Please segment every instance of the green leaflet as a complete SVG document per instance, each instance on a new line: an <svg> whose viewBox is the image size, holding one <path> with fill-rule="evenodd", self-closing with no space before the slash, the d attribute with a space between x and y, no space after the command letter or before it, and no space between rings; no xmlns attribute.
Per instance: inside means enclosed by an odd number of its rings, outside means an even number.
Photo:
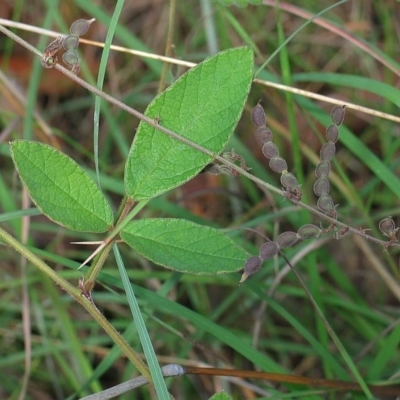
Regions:
<svg viewBox="0 0 400 400"><path fill-rule="evenodd" d="M228 237L217 229L197 224L186 220L176 219L152 219L148 218L131 222L121 233L122 239L130 246L143 256L155 263L180 272L195 274L218 274L234 272L242 268L245 261L250 255Z"/></svg>
<svg viewBox="0 0 400 400"><path fill-rule="evenodd" d="M158 120L161 125L202 146L217 154L221 152L231 136L240 117L251 85L253 74L253 53L250 47L240 47L219 53L193 68L181 77L170 87L154 99L145 112L147 117ZM171 138L145 123L141 122L132 145L125 168L125 188L127 195L137 201L148 199L181 185L196 175L211 161L210 157L186 145Z"/></svg>
<svg viewBox="0 0 400 400"><path fill-rule="evenodd" d="M113 216L110 206L97 185L78 164L66 155L51 147L34 141L22 140L11 141L11 153L13 161L22 181L26 187L30 196L42 213L55 222L72 230L84 232L103 232L110 228L113 222Z"/></svg>

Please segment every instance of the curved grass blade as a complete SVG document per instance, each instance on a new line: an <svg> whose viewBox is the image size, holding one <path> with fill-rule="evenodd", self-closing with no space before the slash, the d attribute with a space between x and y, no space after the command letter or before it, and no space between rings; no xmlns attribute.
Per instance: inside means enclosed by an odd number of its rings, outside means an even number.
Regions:
<svg viewBox="0 0 400 400"><path fill-rule="evenodd" d="M120 253L118 247L114 244L113 249L116 260L131 311L133 319L135 323L142 347L145 354L151 375L153 379L153 384L156 390L158 399L163 400L169 400L170 398L163 376L162 372L155 353L146 325L142 315L125 267Z"/></svg>

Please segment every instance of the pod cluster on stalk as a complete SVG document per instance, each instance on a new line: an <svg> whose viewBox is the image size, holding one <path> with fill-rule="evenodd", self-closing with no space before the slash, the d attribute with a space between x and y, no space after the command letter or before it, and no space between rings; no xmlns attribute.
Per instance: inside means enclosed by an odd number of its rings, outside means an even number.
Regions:
<svg viewBox="0 0 400 400"><path fill-rule="evenodd" d="M267 241L260 247L258 256L252 256L246 260L243 273L240 280L240 283L244 282L248 277L256 273L262 265L264 261L271 259L277 255L281 250L292 246L300 240L311 239L315 239L325 232L316 225L310 224L305 224L297 232L287 231L279 235L275 241Z"/></svg>
<svg viewBox="0 0 400 400"><path fill-rule="evenodd" d="M281 174L280 181L282 185L285 196L295 201L301 201L302 193L300 185L296 177L292 173L288 172L288 166L286 161L279 154L279 149L273 142L273 135L270 129L266 125L266 116L263 107L258 103L253 109L251 113L251 119L254 125L257 127L256 132L256 139L263 145L262 150L263 154L269 161L269 166L273 171Z"/></svg>
<svg viewBox="0 0 400 400"><path fill-rule="evenodd" d="M64 62L71 70L76 75L80 69L79 59L76 50L79 45L79 37L85 34L88 30L91 24L95 19L88 20L80 19L73 22L70 28L70 35L65 37L61 36L58 37L46 47L44 54L41 60L41 63L44 68L53 68L58 61L56 54L61 47L63 47L65 51L62 57Z"/></svg>
<svg viewBox="0 0 400 400"><path fill-rule="evenodd" d="M320 211L329 216L336 219L337 217L336 205L334 203L332 198L329 194L330 188L330 184L328 178L331 168L331 162L335 155L336 151L336 145L339 135L338 127L342 124L345 114L345 106L334 106L331 112L331 119L332 123L326 130L325 136L327 141L321 148L320 155L321 162L317 166L315 172L317 178L313 188L315 195L318 196L317 205Z"/></svg>
<svg viewBox="0 0 400 400"><path fill-rule="evenodd" d="M317 207L326 215L336 220L337 216L336 207L329 193L330 189L328 178L331 168L331 162L336 152L336 145L339 135L339 126L343 123L345 114L345 106L334 106L331 112L331 118L332 124L328 126L325 133L326 141L320 151L320 162L317 166L315 172L317 179L313 187L314 193L318 196ZM259 254L248 258L245 262L240 282L241 283L260 269L264 261L271 259L284 249L292 246L300 240L309 239L315 239L334 230L336 239L350 230L348 226L343 229L339 230L336 223L332 223L327 229L311 224L303 225L297 232L288 231L279 235L276 240L266 242L259 248ZM256 127L256 137L262 145L263 154L270 160L269 164L272 170L281 174L281 182L284 188L284 195L294 202L301 200L301 192L299 183L293 174L287 172L287 166L286 161L279 157L279 151L272 141L273 137L271 130L266 125L266 117L262 106L258 103L251 112L251 119ZM379 222L379 229L390 240L384 244L385 249L398 241L396 235L398 230L392 218L388 217Z"/></svg>
<svg viewBox="0 0 400 400"><path fill-rule="evenodd" d="M300 184L295 176L287 171L287 164L285 160L279 156L279 151L276 145L272 142L273 138L272 132L266 125L266 119L265 112L259 103L253 109L251 113L251 119L256 128L256 136L258 140L263 146L262 151L265 157L269 159L269 165L274 172L282 173L280 178L285 196L295 202L301 200L302 193L300 188ZM344 121L344 107L333 107L331 114L332 124L326 129L326 136L327 142L322 147L320 154L321 161L316 168L317 180L314 185L314 192L319 198L317 206L320 210L332 217L337 217L333 201L329 195L329 185L328 176L331 168L330 163L335 154L335 144L338 139L338 126ZM256 273L260 268L264 261L271 259L277 255L281 250L292 246L300 240L311 239L315 239L324 234L328 233L331 229L323 229L313 224L306 224L300 228L297 232L288 231L279 235L275 241L268 241L261 246L258 255L249 257L246 261L240 283L244 282L248 277Z"/></svg>

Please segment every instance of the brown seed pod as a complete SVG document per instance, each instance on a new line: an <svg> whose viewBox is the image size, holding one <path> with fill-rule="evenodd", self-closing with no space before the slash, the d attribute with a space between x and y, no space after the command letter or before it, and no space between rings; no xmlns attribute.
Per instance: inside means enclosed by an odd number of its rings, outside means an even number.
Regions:
<svg viewBox="0 0 400 400"><path fill-rule="evenodd" d="M261 142L263 144L273 140L273 135L270 129L264 126L262 127L257 128L256 133L256 137L260 143Z"/></svg>
<svg viewBox="0 0 400 400"><path fill-rule="evenodd" d="M335 144L331 142L326 142L322 147L320 153L320 157L322 161L331 161L335 155L336 148Z"/></svg>
<svg viewBox="0 0 400 400"><path fill-rule="evenodd" d="M335 124L337 126L341 125L344 119L345 115L345 106L334 106L331 112L331 119L334 125Z"/></svg>
<svg viewBox="0 0 400 400"><path fill-rule="evenodd" d="M74 50L78 47L79 43L79 37L76 35L70 35L66 37L63 42L63 46L65 50Z"/></svg>
<svg viewBox="0 0 400 400"><path fill-rule="evenodd" d="M252 256L246 260L244 267L244 271L240 280L240 283L244 282L248 277L256 273L260 268L263 262L260 257L256 256Z"/></svg>
<svg viewBox="0 0 400 400"><path fill-rule="evenodd" d="M287 171L287 164L285 160L283 158L279 157L274 157L269 161L269 165L270 167L274 172L281 173L285 171Z"/></svg>
<svg viewBox="0 0 400 400"><path fill-rule="evenodd" d="M75 66L74 65L79 63L78 55L77 54L75 50L68 50L63 54L62 58L65 64L66 64L71 67Z"/></svg>
<svg viewBox="0 0 400 400"><path fill-rule="evenodd" d="M319 197L326 195L329 193L330 187L329 181L327 178L323 177L323 178L316 179L318 180L314 183L314 185L313 189L315 194Z"/></svg>
<svg viewBox="0 0 400 400"><path fill-rule="evenodd" d="M290 190L295 189L300 187L299 183L296 177L291 173L282 173L280 180L283 187L286 189Z"/></svg>
<svg viewBox="0 0 400 400"><path fill-rule="evenodd" d="M252 109L251 114L251 119L254 125L258 127L262 127L266 125L266 118L265 113L263 107L259 104L258 104Z"/></svg>
<svg viewBox="0 0 400 400"><path fill-rule="evenodd" d="M265 243L260 247L259 252L259 257L264 261L273 258L277 253L278 255L279 249L277 243L273 242L274 241L270 241Z"/></svg>
<svg viewBox="0 0 400 400"><path fill-rule="evenodd" d="M277 244L280 249L290 247L295 244L298 240L299 238L297 233L295 232L288 231L279 235L276 241Z"/></svg>
<svg viewBox="0 0 400 400"><path fill-rule="evenodd" d="M262 151L265 157L269 159L280 156L279 155L279 150L277 146L272 142L268 142L264 144L262 148Z"/></svg>
<svg viewBox="0 0 400 400"><path fill-rule="evenodd" d="M329 161L323 161L319 163L316 168L315 173L317 177L317 178L321 178L326 177L329 175L331 169L331 165Z"/></svg>
<svg viewBox="0 0 400 400"><path fill-rule="evenodd" d="M317 238L321 235L322 230L315 225L311 224L307 224L303 226L298 230L298 237L302 239L308 239Z"/></svg>
<svg viewBox="0 0 400 400"><path fill-rule="evenodd" d="M82 19L78 19L71 24L70 31L71 35L75 35L80 36L84 35L88 30L91 24L91 23L95 21L95 19L88 20Z"/></svg>
<svg viewBox="0 0 400 400"><path fill-rule="evenodd" d="M318 207L322 212L327 213L332 211L336 208L335 207L334 203L330 195L323 195L318 199L317 204Z"/></svg>
<svg viewBox="0 0 400 400"><path fill-rule="evenodd" d="M326 138L328 142L336 143L338 139L339 133L338 128L336 125L332 124L327 128L326 133Z"/></svg>
<svg viewBox="0 0 400 400"><path fill-rule="evenodd" d="M394 220L390 217L384 219L379 222L379 228L384 235L390 238L392 238L396 235L397 231L400 228L396 228Z"/></svg>

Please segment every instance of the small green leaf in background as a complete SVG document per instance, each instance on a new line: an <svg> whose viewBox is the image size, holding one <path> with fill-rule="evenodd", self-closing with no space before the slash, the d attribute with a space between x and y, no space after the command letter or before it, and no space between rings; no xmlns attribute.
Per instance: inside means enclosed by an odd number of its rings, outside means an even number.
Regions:
<svg viewBox="0 0 400 400"><path fill-rule="evenodd" d="M250 255L246 251L217 229L201 225L183 219L144 219L130 222L121 233L122 239L130 246L143 256L155 263L180 272L195 274L207 274L211 275L235 272L242 268L245 261Z"/></svg>
<svg viewBox="0 0 400 400"><path fill-rule="evenodd" d="M72 230L83 232L104 232L112 225L113 219L112 211L106 199L96 184L77 163L66 155L47 145L33 141L23 140L17 140L10 143L12 158L22 181L26 187L30 196L42 213L55 222Z"/></svg>
<svg viewBox="0 0 400 400"><path fill-rule="evenodd" d="M222 52L206 60L190 70L176 81L173 85L154 99L145 112L147 117L158 120L161 125L202 146L215 153L220 153L230 138L243 110L251 85L253 74L253 53L250 47L241 47ZM127 195L137 201L151 198L182 184L197 174L211 161L210 157L186 145L171 138L145 123L141 122L132 145L125 168L125 187Z"/></svg>
<svg viewBox="0 0 400 400"><path fill-rule="evenodd" d="M211 398L210 396L209 400L233 400L231 399L233 398L224 391L223 391L215 393Z"/></svg>

